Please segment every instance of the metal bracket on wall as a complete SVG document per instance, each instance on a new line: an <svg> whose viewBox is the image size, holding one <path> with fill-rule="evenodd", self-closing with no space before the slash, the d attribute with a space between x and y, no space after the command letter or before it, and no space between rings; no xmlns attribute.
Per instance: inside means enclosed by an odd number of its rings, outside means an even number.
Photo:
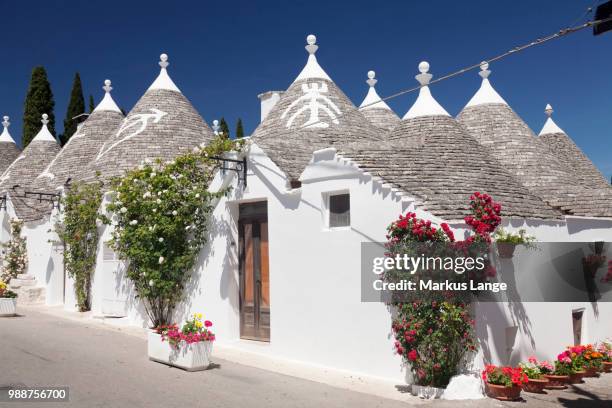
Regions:
<svg viewBox="0 0 612 408"><path fill-rule="evenodd" d="M16 193L14 197L18 198L33 199L39 202L51 202L54 208L60 209L61 193L54 193L31 191L26 191L18 195ZM12 188L15 192L19 185L12 186ZM6 195L4 199L6 200Z"/></svg>
<svg viewBox="0 0 612 408"><path fill-rule="evenodd" d="M244 187L247 188L247 164L246 157L240 160L226 158L220 157L211 157L209 158L218 161L222 163L220 168L223 173L228 170L235 171L238 176L238 183L242 182ZM233 166L229 163L234 163L235 165Z"/></svg>

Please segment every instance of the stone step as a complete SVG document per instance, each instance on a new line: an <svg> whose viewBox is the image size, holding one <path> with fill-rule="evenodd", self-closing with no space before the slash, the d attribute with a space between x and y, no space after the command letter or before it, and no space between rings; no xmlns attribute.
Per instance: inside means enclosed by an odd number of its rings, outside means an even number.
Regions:
<svg viewBox="0 0 612 408"><path fill-rule="evenodd" d="M46 291L45 287L22 287L17 291L18 297L18 304L27 305L36 305L45 303Z"/></svg>
<svg viewBox="0 0 612 408"><path fill-rule="evenodd" d="M26 279L18 279L14 278L10 281L9 285L11 289L16 289L21 287L30 286L36 286L36 280Z"/></svg>
<svg viewBox="0 0 612 408"><path fill-rule="evenodd" d="M17 277L17 279L24 280L34 280L36 279L34 275L28 274L18 274Z"/></svg>

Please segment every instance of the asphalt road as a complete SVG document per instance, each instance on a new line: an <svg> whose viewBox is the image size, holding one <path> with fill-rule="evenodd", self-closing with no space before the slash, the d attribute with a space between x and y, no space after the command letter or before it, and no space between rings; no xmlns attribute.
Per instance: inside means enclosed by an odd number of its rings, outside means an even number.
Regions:
<svg viewBox="0 0 612 408"><path fill-rule="evenodd" d="M22 310L25 316L10 318L0 318L0 387L11 385L40 386L70 386L70 403L0 403L0 407L26 408L63 407L162 407L166 408L179 407L269 407L346 408L405 407L412 404L332 387L322 384L279 374L214 358L215 368L200 372L191 373L149 361L146 354L146 343L144 339L83 321L70 320L33 310ZM452 401L416 402L418 406L437 408L448 407L459 408L520 407L612 408L612 373L599 378L587 379L586 383L577 385L566 391L551 391L545 395L524 394L523 402L505 403L489 399L474 401Z"/></svg>

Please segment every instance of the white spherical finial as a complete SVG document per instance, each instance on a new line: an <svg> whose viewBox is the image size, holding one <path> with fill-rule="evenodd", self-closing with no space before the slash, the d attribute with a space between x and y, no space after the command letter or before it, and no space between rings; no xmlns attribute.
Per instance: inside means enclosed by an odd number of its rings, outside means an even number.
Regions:
<svg viewBox="0 0 612 408"><path fill-rule="evenodd" d="M368 79L366 82L370 87L374 87L377 82L377 81L375 78L375 71L371 70L367 72Z"/></svg>
<svg viewBox="0 0 612 408"><path fill-rule="evenodd" d="M213 123L213 126L212 126L214 134L217 135L219 134L219 128L220 130L219 121L215 119L212 123Z"/></svg>
<svg viewBox="0 0 612 408"><path fill-rule="evenodd" d="M3 116L3 121L2 123L5 128L9 128L8 127L10 124L9 120L9 116Z"/></svg>
<svg viewBox="0 0 612 408"><path fill-rule="evenodd" d="M371 70L369 71L368 71L367 75L369 79L374 79L375 77L375 71Z"/></svg>
<svg viewBox="0 0 612 408"><path fill-rule="evenodd" d="M168 59L168 55L164 53L163 52L160 56L160 60L159 64L162 68L166 68L169 64Z"/></svg>
<svg viewBox="0 0 612 408"><path fill-rule="evenodd" d="M314 45L316 42L316 36L312 34L309 34L306 39L308 44L310 45Z"/></svg>
<svg viewBox="0 0 612 408"><path fill-rule="evenodd" d="M423 61L419 64L418 68L421 73L424 74L428 72L430 67L429 63L427 61Z"/></svg>
<svg viewBox="0 0 612 408"><path fill-rule="evenodd" d="M48 114L44 113L43 115L42 113L42 118L41 122L46 126L49 122L48 118Z"/></svg>
<svg viewBox="0 0 612 408"><path fill-rule="evenodd" d="M213 120L213 126L218 126L219 122L218 120Z"/></svg>
<svg viewBox="0 0 612 408"><path fill-rule="evenodd" d="M545 112L548 117L551 117L553 112L554 112L552 106L549 104L547 104L545 108Z"/></svg>
<svg viewBox="0 0 612 408"><path fill-rule="evenodd" d="M104 85L103 90L108 93L113 89L111 85L112 84L111 80L107 79L104 81Z"/></svg>
<svg viewBox="0 0 612 408"><path fill-rule="evenodd" d="M488 62L484 61L482 61L480 65L480 67L481 71L485 71L489 69L489 65Z"/></svg>

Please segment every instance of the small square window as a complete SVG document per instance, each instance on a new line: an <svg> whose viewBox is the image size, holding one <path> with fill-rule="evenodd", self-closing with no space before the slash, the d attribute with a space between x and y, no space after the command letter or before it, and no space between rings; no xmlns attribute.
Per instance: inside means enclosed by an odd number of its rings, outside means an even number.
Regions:
<svg viewBox="0 0 612 408"><path fill-rule="evenodd" d="M329 227L332 228L341 227L345 227L350 226L350 196L347 192L343 194L329 195Z"/></svg>

